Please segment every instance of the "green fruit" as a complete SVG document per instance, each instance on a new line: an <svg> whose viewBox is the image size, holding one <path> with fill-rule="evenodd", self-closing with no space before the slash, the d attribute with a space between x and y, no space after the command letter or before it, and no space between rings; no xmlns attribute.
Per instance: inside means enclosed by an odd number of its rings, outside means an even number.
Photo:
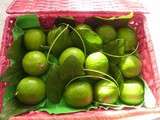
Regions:
<svg viewBox="0 0 160 120"><path fill-rule="evenodd" d="M102 80L98 82L97 82L95 86L95 99L96 101L108 104L112 104L114 103L118 100L119 96L119 90L115 83L111 81Z"/></svg>
<svg viewBox="0 0 160 120"><path fill-rule="evenodd" d="M47 63L47 59L44 53L43 53L39 51L32 51L27 53L26 53L22 61L23 68L25 72L31 75L40 75L44 73L47 69L48 67Z"/></svg>
<svg viewBox="0 0 160 120"><path fill-rule="evenodd" d="M90 54L87 58L85 64L86 69L90 69L99 71L105 73L107 73L109 67L109 63L108 59L103 53L99 52L97 52ZM95 75L102 76L100 74L93 72L89 72L87 73L91 75Z"/></svg>
<svg viewBox="0 0 160 120"><path fill-rule="evenodd" d="M92 53L101 49L102 49L102 45L103 43L102 39L98 36L98 34L91 29L91 27L85 24L81 24L77 26L76 29L80 35L82 39L81 41L80 37L74 32L75 31L71 32L71 38L75 46L79 47L79 48L83 49L83 47L82 40L83 40L87 50L87 53Z"/></svg>
<svg viewBox="0 0 160 120"><path fill-rule="evenodd" d="M115 29L114 28L114 27L108 25L104 25L104 26L99 27L97 30L98 35L100 36L104 43L106 43L112 40L116 39L117 34Z"/></svg>
<svg viewBox="0 0 160 120"><path fill-rule="evenodd" d="M43 100L45 96L45 85L42 80L36 77L26 77L22 79L19 83L16 90L16 96L20 102L21 102L28 105L33 105L37 104Z"/></svg>
<svg viewBox="0 0 160 120"><path fill-rule="evenodd" d="M79 30L84 30L88 29L91 30L91 27L89 25L85 24L80 24L76 26L76 29Z"/></svg>
<svg viewBox="0 0 160 120"><path fill-rule="evenodd" d="M67 29L63 32L64 33L60 35L58 39L55 43L53 47L52 48L52 53L57 56L58 55L64 50L72 45L72 44L69 33L69 29ZM60 27L56 27L49 32L48 35L47 39L48 43L48 44L50 47L60 33L65 29L65 26L58 26Z"/></svg>
<svg viewBox="0 0 160 120"><path fill-rule="evenodd" d="M122 88L121 89L120 97L123 102L129 105L137 105L143 102L144 98L144 85L142 84L143 83L137 80L132 79L130 80L126 80L124 83Z"/></svg>
<svg viewBox="0 0 160 120"><path fill-rule="evenodd" d="M29 29L31 30L27 30L24 35L24 43L25 47L29 50L40 50L42 45L43 47L45 44L45 35L43 31L39 29Z"/></svg>
<svg viewBox="0 0 160 120"><path fill-rule="evenodd" d="M76 29L80 34L82 38L83 39L88 53L92 53L101 49L102 47L103 42L102 40L98 35L98 34L91 29L90 26L89 26L85 24L81 24L83 25L78 25L76 28ZM74 35L74 39L78 39L80 38L76 35L75 37Z"/></svg>
<svg viewBox="0 0 160 120"><path fill-rule="evenodd" d="M137 40L135 31L134 31L130 28L126 27L124 28L120 28L118 31L118 38L120 39L124 39L125 41L125 50L126 52L133 51L135 48L137 44Z"/></svg>
<svg viewBox="0 0 160 120"><path fill-rule="evenodd" d="M82 41L78 35L75 31L71 31L71 35L70 33L71 37L71 39L74 45L75 46L81 49L83 49L83 45ZM89 25L85 24L80 24L78 25L77 25L75 29L77 30L80 35L84 34L89 30L91 30L91 27Z"/></svg>
<svg viewBox="0 0 160 120"><path fill-rule="evenodd" d="M133 55L130 55L128 56L124 58L123 57L120 63L120 68L124 76L128 78L134 77L140 74L142 66L141 62L137 57Z"/></svg>
<svg viewBox="0 0 160 120"><path fill-rule="evenodd" d="M62 52L62 53L59 58L59 63L62 65L67 58L71 56L73 56L77 58L77 61L78 59L81 64L82 65L83 65L85 60L85 56L82 50L78 48L74 47L69 47L71 48L68 48Z"/></svg>
<svg viewBox="0 0 160 120"><path fill-rule="evenodd" d="M92 103L93 97L93 93L91 84L85 81L79 81L71 83L69 86L68 85L64 92L64 99L65 101L69 106L77 108L81 108L86 106Z"/></svg>

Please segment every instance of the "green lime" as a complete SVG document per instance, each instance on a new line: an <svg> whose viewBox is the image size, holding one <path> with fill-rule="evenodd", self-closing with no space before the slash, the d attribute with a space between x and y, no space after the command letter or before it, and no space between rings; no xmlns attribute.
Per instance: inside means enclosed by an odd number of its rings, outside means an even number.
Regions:
<svg viewBox="0 0 160 120"><path fill-rule="evenodd" d="M124 28L120 28L118 31L118 38L120 39L124 39L125 43L125 50L126 52L133 51L135 48L137 44L137 40L135 31L130 28L126 27Z"/></svg>
<svg viewBox="0 0 160 120"><path fill-rule="evenodd" d="M68 48L62 52L62 53L59 58L59 61L61 65L62 65L67 58L71 56L73 56L77 58L77 61L78 59L81 64L82 65L83 65L85 60L85 56L82 50L78 48L74 47L69 47L71 48Z"/></svg>
<svg viewBox="0 0 160 120"><path fill-rule="evenodd" d="M134 55L130 55L126 57L121 59L120 66L120 68L124 76L128 78L134 77L140 74L142 65L140 60L135 56Z"/></svg>
<svg viewBox="0 0 160 120"><path fill-rule="evenodd" d="M24 35L24 43L25 47L29 50L40 50L41 48L41 46L45 45L45 35L43 31L39 29L30 29L26 31Z"/></svg>
<svg viewBox="0 0 160 120"><path fill-rule="evenodd" d="M85 24L80 24L78 25L77 25L75 29L78 30L76 31L78 32L72 31L71 30L70 36L72 41L74 45L75 46L81 49L83 49L83 45L82 40L81 41L79 34L78 36L77 32L81 35L81 38L83 34L84 34L89 30L91 30L91 27L89 25Z"/></svg>
<svg viewBox="0 0 160 120"><path fill-rule="evenodd" d="M58 55L67 48L71 46L72 46L72 42L71 40L70 33L69 29L66 29L66 27L62 25L58 27L55 27L48 33L47 40L49 46L51 47L54 42L53 48L52 46L52 51L53 55L60 56ZM63 30L63 34L62 32ZM56 43L55 41L56 39Z"/></svg>
<svg viewBox="0 0 160 120"><path fill-rule="evenodd" d="M100 27L97 29L97 32L103 41L105 43L106 43L112 40L116 39L117 34L115 29L113 29L115 28L109 25L105 25Z"/></svg>
<svg viewBox="0 0 160 120"><path fill-rule="evenodd" d="M99 71L100 72L107 73L108 72L109 64L108 58L102 53L100 52L96 52L91 54L87 57L85 64L86 69L90 69ZM93 75L97 75L102 76L100 74L93 72L88 72L88 74Z"/></svg>
<svg viewBox="0 0 160 120"><path fill-rule="evenodd" d="M102 40L97 33L92 30L91 27L85 24L81 24L77 26L76 29L80 34L85 44L87 51L87 53L92 53L101 49L102 49L103 40L102 42ZM76 40L80 38L76 35L74 35L74 40L75 42L73 43L78 43L79 40Z"/></svg>
<svg viewBox="0 0 160 120"><path fill-rule="evenodd" d="M119 90L115 83L111 81L102 80L98 82L97 82L95 86L95 97L96 101L109 104L113 104L114 103L118 100L119 96Z"/></svg>
<svg viewBox="0 0 160 120"><path fill-rule="evenodd" d="M44 53L43 53L39 51L32 51L27 53L26 53L22 61L22 64L25 72L31 75L40 75L44 73L47 69L48 67L47 63L47 59Z"/></svg>
<svg viewBox="0 0 160 120"><path fill-rule="evenodd" d="M93 97L93 93L91 84L85 81L78 81L74 82L67 86L67 87L64 92L64 99L67 104L72 107L79 108L85 107L86 106L92 103Z"/></svg>
<svg viewBox="0 0 160 120"><path fill-rule="evenodd" d="M26 77L22 79L17 86L16 92L16 96L20 102L21 102L28 105L33 105L37 104L43 100L45 96L45 86L44 82L40 79L36 77Z"/></svg>
<svg viewBox="0 0 160 120"><path fill-rule="evenodd" d="M93 31L88 29L84 34L81 34L82 37L84 41L87 51L87 53L92 53L98 51L102 49L103 41L102 40L97 33Z"/></svg>
<svg viewBox="0 0 160 120"><path fill-rule="evenodd" d="M130 105L137 105L141 103L142 101L143 103L144 97L144 86L141 82L137 80L132 79L130 80L125 80L123 85L121 89L121 93L120 97L123 102Z"/></svg>

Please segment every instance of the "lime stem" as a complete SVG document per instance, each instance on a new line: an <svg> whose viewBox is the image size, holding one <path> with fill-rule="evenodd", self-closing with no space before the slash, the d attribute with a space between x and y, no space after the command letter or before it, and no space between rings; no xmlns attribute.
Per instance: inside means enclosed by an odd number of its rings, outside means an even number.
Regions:
<svg viewBox="0 0 160 120"><path fill-rule="evenodd" d="M98 73L107 77L111 79L111 81L112 79L114 83L118 86L119 86L116 80L111 76L103 72L91 69L83 69L84 71L88 71Z"/></svg>
<svg viewBox="0 0 160 120"><path fill-rule="evenodd" d="M138 43L135 49L135 50L128 54L120 56L119 55L115 55L105 52L103 52L104 54L108 56L117 58L126 57L133 54L138 50L139 44L140 43Z"/></svg>
<svg viewBox="0 0 160 120"><path fill-rule="evenodd" d="M86 47L83 39L82 38L82 37L78 31L76 29L69 25L70 28L77 34L81 41L83 45L83 48L85 56L86 56ZM65 25L67 24L65 23L61 23Z"/></svg>
<svg viewBox="0 0 160 120"><path fill-rule="evenodd" d="M51 45L47 54L47 62L49 58L49 55L53 47L60 36L64 33L67 28L68 30L68 25L69 27L68 23L65 28L61 31L55 39L55 41L54 39Z"/></svg>

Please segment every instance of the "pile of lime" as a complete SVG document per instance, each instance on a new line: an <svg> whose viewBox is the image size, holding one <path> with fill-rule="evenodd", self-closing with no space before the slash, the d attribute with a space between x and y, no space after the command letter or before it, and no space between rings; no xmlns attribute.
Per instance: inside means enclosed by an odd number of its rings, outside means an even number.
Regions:
<svg viewBox="0 0 160 120"><path fill-rule="evenodd" d="M56 26L51 30L47 33L40 29L36 28L30 29L25 31L24 38L24 45L27 51L28 51L25 55L22 60L22 66L27 76L21 80L17 86L17 89L15 94L17 98L21 103L29 105L35 105L39 103L47 97L46 90L46 84L41 76L48 72L49 69L52 64L51 63L49 56L53 56L57 59L56 64L63 65L68 58L73 57L77 60L83 71L83 75L74 76L64 87L62 96L64 100L68 106L76 108L80 108L85 107L95 102L103 103L108 104L116 104L120 101L125 104L130 105L138 105L142 103L144 99L144 84L135 78L140 75L142 66L141 62L136 51L138 44L136 34L134 30L128 26L119 28L109 25L102 25L95 29L88 25L84 23L85 24L79 24L73 27L68 24L63 24ZM120 84L111 69L114 69L111 64L115 64L118 68L124 79ZM53 84L53 87L57 86ZM63 76L63 73L60 75Z"/></svg>

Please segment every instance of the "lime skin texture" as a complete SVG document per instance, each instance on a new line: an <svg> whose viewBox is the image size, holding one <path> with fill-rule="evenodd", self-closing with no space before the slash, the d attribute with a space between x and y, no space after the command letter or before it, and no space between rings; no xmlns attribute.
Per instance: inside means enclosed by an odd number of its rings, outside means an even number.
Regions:
<svg viewBox="0 0 160 120"><path fill-rule="evenodd" d="M46 39L45 34L42 30L38 29L30 29L26 31L25 30L24 39L24 44L27 50L32 50L30 51L36 50L40 50L42 47L43 46L46 44L45 37Z"/></svg>
<svg viewBox="0 0 160 120"><path fill-rule="evenodd" d="M64 92L64 99L67 104L72 107L77 108L82 108L92 103L93 99L93 94L92 87L90 83L85 81L78 81L74 82L67 86L67 87Z"/></svg>
<svg viewBox="0 0 160 120"><path fill-rule="evenodd" d="M19 101L27 105L35 105L42 101L45 97L45 85L43 81L40 78L29 76L24 78L18 83L16 91L16 96Z"/></svg>
<svg viewBox="0 0 160 120"><path fill-rule="evenodd" d="M47 58L46 58L45 54L39 51L31 51L27 53L26 53L23 59L22 60L22 64L24 71L30 75L38 76L39 75L43 74L48 68Z"/></svg>

